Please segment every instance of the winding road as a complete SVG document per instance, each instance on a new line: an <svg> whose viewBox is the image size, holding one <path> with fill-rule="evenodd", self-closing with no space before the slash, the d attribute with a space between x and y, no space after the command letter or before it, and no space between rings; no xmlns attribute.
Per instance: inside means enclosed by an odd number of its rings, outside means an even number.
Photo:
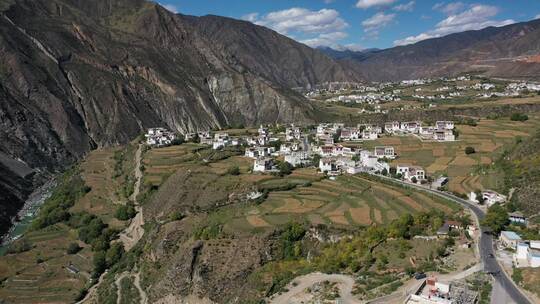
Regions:
<svg viewBox="0 0 540 304"><path fill-rule="evenodd" d="M523 304L532 303L519 289L508 276L494 257L495 256L493 238L492 234L486 233L485 229L479 225L480 229L480 235L478 247L481 260L484 266L484 272L492 273L496 282L496 286L502 288L514 303ZM405 182L384 176L372 174L377 177L405 186L417 189L417 190L430 193L457 203L472 211L479 222L485 218L485 212L476 205L471 203L468 201L446 192L430 189L426 187Z"/></svg>

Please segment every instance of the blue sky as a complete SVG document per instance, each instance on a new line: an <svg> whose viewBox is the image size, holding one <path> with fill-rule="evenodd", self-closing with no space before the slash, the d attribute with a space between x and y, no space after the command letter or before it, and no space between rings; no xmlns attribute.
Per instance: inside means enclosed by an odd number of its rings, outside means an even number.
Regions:
<svg viewBox="0 0 540 304"><path fill-rule="evenodd" d="M355 49L374 48L385 48L417 42L424 39L443 36L455 32L483 28L489 26L498 26L540 18L540 0L492 0L462 1L400 0L160 0L160 4L175 12L198 16L212 14L247 20L257 24L266 26L292 38L312 46L329 46L337 49L344 48Z"/></svg>

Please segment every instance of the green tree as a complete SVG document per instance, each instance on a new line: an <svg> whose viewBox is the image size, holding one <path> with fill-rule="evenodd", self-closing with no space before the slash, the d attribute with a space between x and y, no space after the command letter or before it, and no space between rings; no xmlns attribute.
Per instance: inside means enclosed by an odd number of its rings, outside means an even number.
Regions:
<svg viewBox="0 0 540 304"><path fill-rule="evenodd" d="M472 223L472 222L469 215L462 215L457 218L457 220L464 229Z"/></svg>
<svg viewBox="0 0 540 304"><path fill-rule="evenodd" d="M95 279L99 278L100 275L106 270L107 266L106 259L106 255L104 251L99 251L94 254L93 261L93 270L92 277Z"/></svg>
<svg viewBox="0 0 540 304"><path fill-rule="evenodd" d="M470 154L474 154L476 152L474 148L469 146L465 148L465 154L470 155Z"/></svg>
<svg viewBox="0 0 540 304"><path fill-rule="evenodd" d="M67 253L71 255L74 254L78 253L81 249L81 247L75 242L73 242L69 244L67 249Z"/></svg>
<svg viewBox="0 0 540 304"><path fill-rule="evenodd" d="M124 253L124 248L122 244L123 243L116 242L118 243L115 243L107 250L106 255L106 263L108 267L110 267L118 262L122 257Z"/></svg>
<svg viewBox="0 0 540 304"><path fill-rule="evenodd" d="M123 221L131 219L137 214L134 204L130 202L129 202L125 205L123 205L118 208L115 214L116 218Z"/></svg>
<svg viewBox="0 0 540 304"><path fill-rule="evenodd" d="M236 176L240 175L240 168L237 166L233 166L231 167L227 170L227 174L230 175Z"/></svg>
<svg viewBox="0 0 540 304"><path fill-rule="evenodd" d="M172 139L171 145L175 146L177 145L181 145L185 142L185 138L183 136L179 135L177 135L177 136L173 141Z"/></svg>
<svg viewBox="0 0 540 304"><path fill-rule="evenodd" d="M283 176L288 175L292 173L293 167L290 163L286 162L279 162L278 167L280 175Z"/></svg>
<svg viewBox="0 0 540 304"><path fill-rule="evenodd" d="M487 227L491 229L491 231L498 234L507 226L509 222L508 218L508 214L506 210L500 204L495 204L489 208L487 213L483 221L482 220L482 225Z"/></svg>
<svg viewBox="0 0 540 304"><path fill-rule="evenodd" d="M485 201L485 200L483 196L481 191L477 191L475 192L476 196L477 201L478 199L479 204L483 205Z"/></svg>
<svg viewBox="0 0 540 304"><path fill-rule="evenodd" d="M312 166L318 167L319 165L319 161L320 163L321 156L317 154L315 154L312 159Z"/></svg>

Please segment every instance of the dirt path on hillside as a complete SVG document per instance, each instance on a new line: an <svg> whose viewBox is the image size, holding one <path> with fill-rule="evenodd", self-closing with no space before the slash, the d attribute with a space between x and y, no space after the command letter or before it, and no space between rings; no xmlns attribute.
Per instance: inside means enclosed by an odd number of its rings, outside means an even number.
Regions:
<svg viewBox="0 0 540 304"><path fill-rule="evenodd" d="M129 198L135 203L137 214L132 220L129 226L120 233L119 238L123 244L126 251L130 250L142 238L144 231L143 227L144 223L142 208L138 203L137 198L139 194L143 174L141 169L142 153L143 144L139 144L135 157L135 178L136 180L133 193ZM98 303L97 294L97 290L103 281L104 278L107 273L106 270L100 277L97 283L92 286L88 291L87 295L80 301L76 304L87 303ZM141 296L141 304L147 304L147 299L146 294L142 289L140 285L140 276L138 272L135 278L136 283L135 285ZM117 293L118 297L116 301L120 301L120 280L123 278L121 274L120 278L115 281L117 288ZM125 276L129 274L122 274Z"/></svg>
<svg viewBox="0 0 540 304"><path fill-rule="evenodd" d="M119 304L121 303L121 298L122 294L121 289L122 287L121 282L124 278L129 277L133 278L133 284L138 291L139 292L140 300L140 304L147 304L148 302L147 294L146 293L142 288L140 284L140 272L138 272L134 275L128 272L124 272L117 277L115 281L115 284L117 288L117 299L116 303Z"/></svg>
<svg viewBox="0 0 540 304"><path fill-rule="evenodd" d="M76 303L76 304L89 303L98 303L97 298L97 290L100 285L103 281L108 271L105 271L99 278L97 283L92 286L88 291L86 295L83 299Z"/></svg>
<svg viewBox="0 0 540 304"><path fill-rule="evenodd" d="M128 273L125 273L125 272L121 274L116 278L115 283L117 290L117 298L116 303L119 304L121 303L121 283L122 279L123 279L128 276Z"/></svg>
<svg viewBox="0 0 540 304"><path fill-rule="evenodd" d="M140 272L137 272L134 276L134 280L133 282L135 286L139 292L140 296L140 304L147 304L148 302L148 298L146 293L144 290L141 286L140 281Z"/></svg>
<svg viewBox="0 0 540 304"><path fill-rule="evenodd" d="M135 217L132 220L129 226L121 233L119 237L120 241L124 244L124 250L129 251L141 239L144 233L143 224L144 226L143 212L142 208L139 204L137 200L140 191L140 187L142 179L141 162L142 149L143 145L141 143L136 151L135 160L135 178L136 180L133 193L130 197L130 200L134 202L137 213Z"/></svg>
<svg viewBox="0 0 540 304"><path fill-rule="evenodd" d="M330 282L337 283L339 290L341 303L346 304L358 304L363 303L352 295L352 292L355 281L351 276L335 274L312 273L307 275L298 277L292 281L298 284L294 287L292 283L287 286L288 291L270 299L270 304L278 304L301 303L306 295L305 290L313 285L327 281Z"/></svg>

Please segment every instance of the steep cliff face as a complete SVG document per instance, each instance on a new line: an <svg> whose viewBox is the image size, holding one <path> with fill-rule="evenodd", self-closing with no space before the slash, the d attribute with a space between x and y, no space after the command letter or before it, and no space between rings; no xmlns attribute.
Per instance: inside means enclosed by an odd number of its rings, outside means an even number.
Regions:
<svg viewBox="0 0 540 304"><path fill-rule="evenodd" d="M318 52L267 29L244 22L218 17L199 18L173 14L154 3L141 0L98 0L94 1L72 0L1 0L0 31L0 137L3 141L0 151L14 159L20 158L32 167L53 172L80 158L93 148L128 142L148 127L165 126L180 132L209 129L239 123L248 125L275 122L310 121L314 114L314 106L290 88L310 86L323 81L344 80L349 76L339 64Z"/></svg>

